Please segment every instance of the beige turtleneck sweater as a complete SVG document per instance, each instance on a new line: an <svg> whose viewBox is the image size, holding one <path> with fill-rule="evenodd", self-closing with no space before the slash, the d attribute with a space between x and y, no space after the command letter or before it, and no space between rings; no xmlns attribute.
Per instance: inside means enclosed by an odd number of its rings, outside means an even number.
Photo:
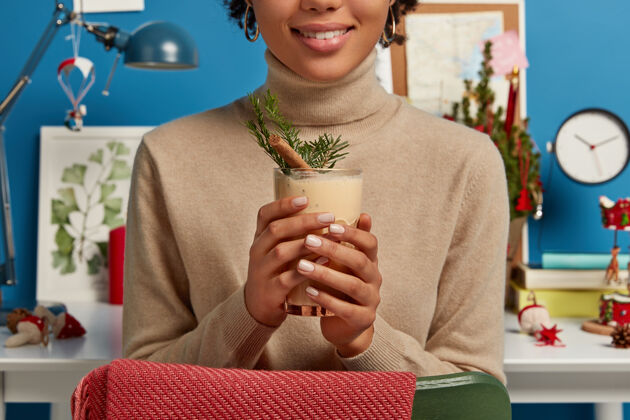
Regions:
<svg viewBox="0 0 630 420"><path fill-rule="evenodd" d="M373 217L372 233L379 239L379 268L383 279L373 341L367 350L353 358L342 358L322 336L317 318L289 316L278 329L262 325L250 316L244 302L244 285L247 278L248 254L254 235L258 208L273 200L272 162L242 123L254 117L246 96L228 105L171 121L147 132L138 150L133 172L128 215L124 281L123 347L125 357L211 366L282 370L405 370L423 376L470 370L486 371L503 381L503 294L509 212L505 174L501 156L486 135L421 111L382 90L374 74L375 52L343 79L327 83L307 81L291 71L267 51L268 79L255 93L259 96L268 89L279 97L281 112L301 130L301 139L312 140L326 132L350 142L349 155L337 167L363 168L364 182L363 210Z"/></svg>

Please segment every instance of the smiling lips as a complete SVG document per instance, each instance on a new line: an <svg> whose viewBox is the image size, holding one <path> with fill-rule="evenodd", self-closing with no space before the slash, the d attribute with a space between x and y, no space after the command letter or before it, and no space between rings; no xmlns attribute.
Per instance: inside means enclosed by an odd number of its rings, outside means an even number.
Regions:
<svg viewBox="0 0 630 420"><path fill-rule="evenodd" d="M305 45L314 51L326 53L336 51L343 47L351 35L353 28L345 25L335 24L327 24L323 25L317 24L313 24L293 29L293 34Z"/></svg>

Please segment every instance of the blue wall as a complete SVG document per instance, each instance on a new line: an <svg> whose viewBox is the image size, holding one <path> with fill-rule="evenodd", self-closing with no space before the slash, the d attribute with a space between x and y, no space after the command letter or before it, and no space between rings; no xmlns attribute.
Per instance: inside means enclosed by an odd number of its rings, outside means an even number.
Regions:
<svg viewBox="0 0 630 420"><path fill-rule="evenodd" d="M100 94L115 56L113 52L108 53L87 34L83 34L80 53L95 62L97 80L84 101L87 107L86 125L158 125L174 118L223 105L257 87L265 79L264 46L260 39L255 45L245 41L241 30L227 21L221 0L192 0L178 3L179 9L165 0L150 0L142 13L89 14L86 20L94 22L108 22L129 32L148 20L167 20L186 26L197 42L200 52L200 69L186 72L149 72L118 67L108 98ZM608 108L630 122L630 109L623 104L630 90L630 81L622 70L630 64L630 53L624 50L630 35L624 30L630 11L630 5L622 0L607 1L605 7L583 0L559 0L550 2L526 1L527 47L531 67L528 72L527 98L532 132L541 148L550 140L565 117L579 109L592 106ZM39 129L41 125L61 125L70 104L56 81L56 68L61 60L72 55L71 42L63 40L70 30L68 26L61 28L7 122L5 137L11 185L19 286L1 288L5 297L11 299L29 299L35 296L38 191ZM552 184L546 186L544 223L540 248L537 244L540 222L530 222L530 252L532 261L538 261L541 250L592 251L608 252L612 242L611 233L600 228L597 198L602 193L614 198L630 195L630 168L617 179L604 187L584 187L567 181L554 164ZM4 0L3 5L3 23L0 27L0 54L2 65L0 72L0 95L4 96L13 83L53 12L54 0L34 0L28 3ZM530 418L534 412L539 419L592 419L592 405L563 405L543 406L518 404L514 406L514 419ZM47 418L47 408L40 410L40 415L20 411L22 404L9 410L9 418ZM543 157L543 182L547 179L549 159L546 153ZM626 406L626 417L630 419L630 407ZM630 245L625 237L621 242L622 246ZM543 415L551 407L553 414Z"/></svg>
<svg viewBox="0 0 630 420"><path fill-rule="evenodd" d="M562 122L575 111L590 107L604 108L614 112L630 126L630 108L628 104L630 80L622 69L630 66L630 53L628 49L630 34L626 28L630 10L630 3L623 0L612 0L598 3L584 0L526 1L527 53L530 63L527 75L527 99L533 137L541 149L545 149L545 143L553 140ZM546 184L551 166L551 182L545 185L544 204L545 216L541 222L530 221L530 262L541 262L541 252L555 251L568 252L610 252L614 239L614 232L602 228L598 201L600 195L606 195L613 200L630 196L630 167L609 183L597 186L585 186L569 180L560 170L554 157L543 151L541 180ZM621 233L618 238L622 253L627 253L630 240L628 233Z"/></svg>
<svg viewBox="0 0 630 420"><path fill-rule="evenodd" d="M145 22L152 20L168 20L187 28L196 41L200 52L200 69L179 72L145 71L118 66L108 96L101 95L116 54L112 51L108 52L87 32L82 33L80 54L95 62L96 81L83 102L88 107L84 125L158 125L174 118L223 105L255 88L264 81L266 74L262 42L251 44L243 39L241 30L227 21L221 0L187 1L177 8L165 0L147 0L144 12L96 14L86 15L86 20L93 22L107 22L129 32ZM66 110L72 107L57 81L56 70L59 63L73 54L72 43L63 39L71 32L67 24L60 29L32 77L33 81L24 91L6 123L5 142L7 151L16 244L18 287L2 287L3 295L9 299L34 298L36 278L39 144L39 131L41 125L63 125ZM0 44L0 95L4 96L13 84L51 16L54 9L54 0L35 0L30 3L26 14L24 2L4 0L2 15L7 17L0 28L0 34L3 40ZM72 9L72 0L68 0L67 5Z"/></svg>

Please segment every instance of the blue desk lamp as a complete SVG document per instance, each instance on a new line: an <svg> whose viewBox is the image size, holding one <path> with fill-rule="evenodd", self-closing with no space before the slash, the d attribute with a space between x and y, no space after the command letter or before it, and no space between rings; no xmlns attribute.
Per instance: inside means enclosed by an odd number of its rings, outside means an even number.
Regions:
<svg viewBox="0 0 630 420"><path fill-rule="evenodd" d="M77 23L96 36L98 42L103 43L107 52L114 47L119 51L107 83L108 87L119 57L124 53L124 62L127 66L146 69L167 69L174 70L198 68L198 53L194 40L186 31L175 25L167 22L150 22L143 25L130 34L120 30L114 26L100 25L96 26L80 20L78 14L56 1L53 16L27 61L16 82L7 95L0 103L0 181L2 197L2 206L0 210L4 222L2 242L5 253L5 261L0 264L0 285L15 285L17 281L15 266L15 252L11 216L9 185L3 135L5 130L4 123L22 91L31 81L31 76L54 37L59 27L72 22Z"/></svg>

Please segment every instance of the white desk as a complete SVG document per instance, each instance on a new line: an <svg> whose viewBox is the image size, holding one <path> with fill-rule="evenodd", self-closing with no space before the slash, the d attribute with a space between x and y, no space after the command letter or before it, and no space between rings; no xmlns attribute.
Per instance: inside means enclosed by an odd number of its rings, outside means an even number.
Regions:
<svg viewBox="0 0 630 420"><path fill-rule="evenodd" d="M70 398L74 389L82 377L92 370L122 356L122 307L100 303L66 303L69 313L77 318L87 331L84 337L61 340L51 339L48 347L29 345L16 348L7 348L2 345L11 332L5 327L0 328L0 394L3 398L0 402L0 420L5 420L5 402L51 402L51 419L70 419Z"/></svg>
<svg viewBox="0 0 630 420"><path fill-rule="evenodd" d="M563 331L559 335L566 347L537 347L532 337L518 332L518 323L515 314L506 313L505 356L505 369L512 402L597 402L597 420L621 420L621 402L630 402L630 349L616 349L611 346L609 337L586 333L580 330L581 319L553 319ZM68 311L84 325L87 331L86 336L77 339L59 340L52 339L47 348L32 345L11 349L0 346L0 363L1 383L0 420L4 420L4 402L52 402L52 420L70 418L69 402L72 392L81 378L93 369L121 356L121 346L122 307L95 303L67 303ZM11 333L5 327L0 329L0 342L4 341Z"/></svg>
<svg viewBox="0 0 630 420"><path fill-rule="evenodd" d="M583 319L569 318L555 318L551 320L563 330L558 336L567 347L536 346L534 337L520 333L516 314L506 312L505 325L505 350L504 367L508 383L507 385L512 402L589 402L596 403L596 420L622 420L622 402L630 402L630 349L617 349L612 346L610 337L588 333L580 329Z"/></svg>

